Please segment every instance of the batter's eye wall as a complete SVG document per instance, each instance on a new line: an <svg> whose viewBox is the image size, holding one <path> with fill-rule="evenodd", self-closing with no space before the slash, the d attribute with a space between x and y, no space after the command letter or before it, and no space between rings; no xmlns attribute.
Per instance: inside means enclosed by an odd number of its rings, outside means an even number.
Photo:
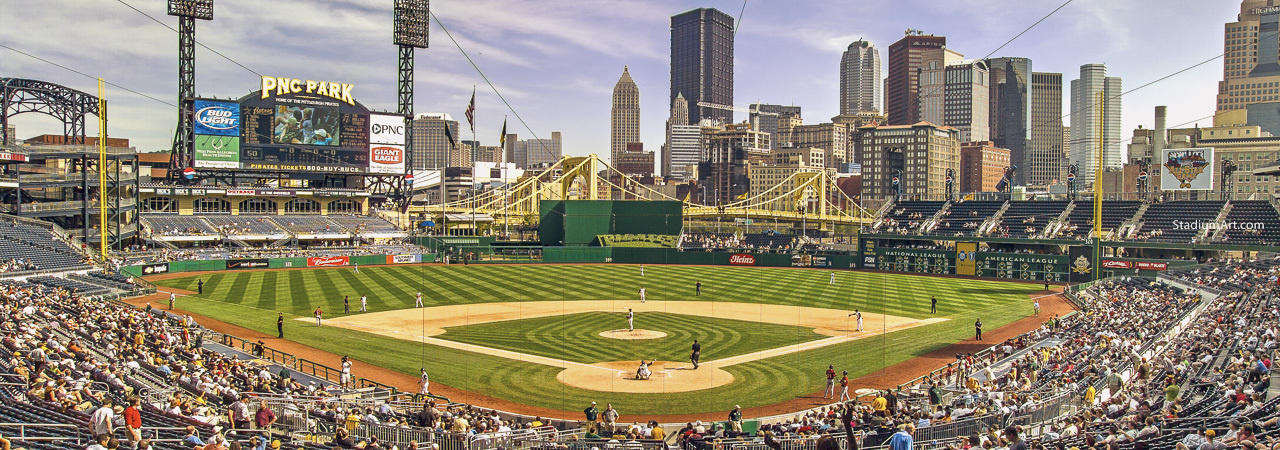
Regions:
<svg viewBox="0 0 1280 450"><path fill-rule="evenodd" d="M545 200L540 203L540 231L541 243L545 246L599 246L598 235L619 234L679 235L682 226L682 203L677 201L623 201L601 200Z"/></svg>

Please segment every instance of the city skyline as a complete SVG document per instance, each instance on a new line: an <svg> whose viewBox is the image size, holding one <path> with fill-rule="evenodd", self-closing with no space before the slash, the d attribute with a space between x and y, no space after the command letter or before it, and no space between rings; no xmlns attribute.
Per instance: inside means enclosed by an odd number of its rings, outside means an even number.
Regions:
<svg viewBox="0 0 1280 450"><path fill-rule="evenodd" d="M640 90L661 90L670 83L670 16L699 7L713 7L735 16L742 3L620 2L605 5L550 2L533 5L478 1L465 5L435 2L433 10L534 131L532 135L502 104L435 22L432 26L432 48L418 52L415 112L442 112L460 117L474 84L477 88L477 137L485 145L495 145L505 115L511 133L547 139L552 130L563 131L566 155L609 154L609 93L620 65L628 65ZM839 58L850 43L862 38L883 49L902 37L902 29L913 28L948 38L948 46L974 59L985 56L1061 3L959 2L960 8L929 8L939 3L872 1L852 11L838 2L801 9L771 4L747 4L735 41L735 107L757 102L804 107L806 124L823 123L839 112ZM372 1L326 3L303 9L287 18L270 12L295 3L268 7L244 0L218 0L213 21L197 25L197 39L263 75L332 80L356 84L355 99L375 110L394 109L395 48L390 42L390 5ZM1222 53L1223 24L1235 21L1239 3L1209 5L1191 1L1112 3L1077 0L993 55L1033 58L1036 72L1076 73L1082 63L1107 62L1110 73L1137 87ZM13 26L4 31L6 45L172 103L176 94L176 34L123 5L95 8L14 8ZM1122 131L1150 125L1153 106L1168 104L1170 126L1212 115L1223 62L1216 60L1126 96ZM128 138L142 151L167 150L173 131L173 107L108 86L112 136ZM258 76L201 48L197 51L198 95L235 98L255 88ZM93 80L7 50L0 50L3 75L57 82L87 92L96 91ZM643 99L641 141L655 150L663 141L670 100L652 94ZM15 119L20 137L61 130L48 120L22 115ZM175 25L159 5L129 2L163 22ZM1145 21L1165 25L1155 33L1125 19L1141 11ZM1180 49L1163 58L1152 57L1153 49Z"/></svg>

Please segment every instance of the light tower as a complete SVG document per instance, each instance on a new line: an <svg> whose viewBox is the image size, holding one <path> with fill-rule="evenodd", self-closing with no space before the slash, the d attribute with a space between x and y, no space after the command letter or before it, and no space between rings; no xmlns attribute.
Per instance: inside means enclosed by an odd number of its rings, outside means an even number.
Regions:
<svg viewBox="0 0 1280 450"><path fill-rule="evenodd" d="M412 183L405 187L406 179L412 175L413 165L412 137L414 52L414 48L428 48L429 25L430 21L429 0L395 0L393 13L394 27L394 42L399 48L398 73L398 114L404 115L405 125L405 176L400 177L394 185L391 197L400 197L409 198L412 194Z"/></svg>
<svg viewBox="0 0 1280 450"><path fill-rule="evenodd" d="M170 180L177 180L183 170L192 166L194 139L193 120L194 116L195 78L195 20L213 20L213 0L167 0L167 15L179 17L178 97L179 102L178 123L171 153L169 176Z"/></svg>

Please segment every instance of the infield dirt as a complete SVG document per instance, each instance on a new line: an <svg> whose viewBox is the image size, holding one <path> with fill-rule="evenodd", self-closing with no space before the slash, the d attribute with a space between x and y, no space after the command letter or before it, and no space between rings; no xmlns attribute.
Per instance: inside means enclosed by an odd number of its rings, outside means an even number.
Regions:
<svg viewBox="0 0 1280 450"><path fill-rule="evenodd" d="M944 318L915 319L890 315L864 314L862 332L856 331L857 323L847 310L763 304L681 301L581 300L575 301L507 302L417 308L359 314L323 320L325 325L346 328L401 339L566 369L556 376L558 380L568 386L602 392L654 393L686 392L714 388L731 383L734 379L723 367L809 350L949 320ZM613 312L618 314L619 324L626 324L624 311L630 308L637 314L657 312L786 325L808 328L828 337L814 341L764 350L701 363L696 371L690 363L660 362L650 380L633 380L639 361L610 361L587 364L437 338L446 328L501 321L558 316L588 312ZM295 319L306 323L315 319L303 317Z"/></svg>

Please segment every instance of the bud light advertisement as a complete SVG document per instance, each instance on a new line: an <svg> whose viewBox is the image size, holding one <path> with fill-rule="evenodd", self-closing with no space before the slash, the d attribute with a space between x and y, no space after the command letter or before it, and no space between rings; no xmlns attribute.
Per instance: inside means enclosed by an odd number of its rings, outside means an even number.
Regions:
<svg viewBox="0 0 1280 450"><path fill-rule="evenodd" d="M195 110L194 122L196 135L233 136L238 137L240 133L240 107L239 103L196 100L194 104Z"/></svg>

